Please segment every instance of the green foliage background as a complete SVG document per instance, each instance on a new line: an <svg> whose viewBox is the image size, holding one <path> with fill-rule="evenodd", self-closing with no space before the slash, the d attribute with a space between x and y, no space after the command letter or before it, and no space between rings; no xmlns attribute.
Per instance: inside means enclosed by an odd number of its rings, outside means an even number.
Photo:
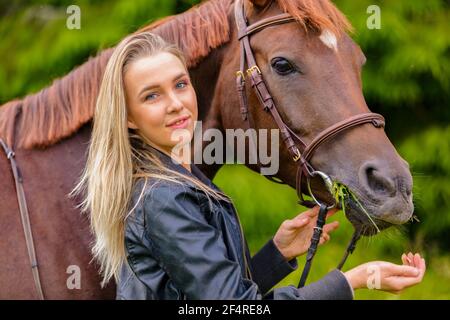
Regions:
<svg viewBox="0 0 450 320"><path fill-rule="evenodd" d="M424 282L399 296L368 290L356 291L356 299L450 299L450 237L450 146L450 15L449 2L442 0L400 0L390 1L360 0L335 0L337 7L347 15L355 28L353 37L362 48L368 60L363 72L364 94L372 111L382 113L387 119L386 131L399 152L410 164L413 173L416 214L422 222L406 226L402 232L389 230L374 238L362 240L346 268L371 260L384 260L398 262L402 252L419 251L426 256L428 268ZM0 105L10 100L38 91L103 49L112 46L125 36L140 27L159 18L188 9L197 0L108 0L34 0L30 1L16 0L8 1L0 0ZM238 209L251 250L255 252L273 235L283 220L294 216L305 209L296 205L295 191L285 186L276 185L239 165L229 165L221 169L214 182L233 198ZM341 220L341 227L333 236L333 240L321 248L315 260L310 281L318 279L334 267L339 260L351 233L351 226L340 214L334 219ZM66 29L67 7L76 3L81 9L81 30ZM378 5L381 10L381 29L371 29L366 26L369 15L367 8L371 5ZM288 275L278 286L298 283L300 271ZM300 269L304 259L298 258Z"/></svg>

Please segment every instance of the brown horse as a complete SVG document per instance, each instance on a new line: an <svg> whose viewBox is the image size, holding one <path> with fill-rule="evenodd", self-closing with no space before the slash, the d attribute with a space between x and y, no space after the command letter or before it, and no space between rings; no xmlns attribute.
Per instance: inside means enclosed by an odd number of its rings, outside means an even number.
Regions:
<svg viewBox="0 0 450 320"><path fill-rule="evenodd" d="M91 130L91 123L96 97L103 71L111 53L109 48L40 92L6 104L0 108L0 137L15 149L15 157L22 174L44 297L50 299L93 299L114 298L114 283L101 290L96 264L91 263L90 245L91 237L87 218L74 208L78 202L67 197L83 167ZM297 22L268 27L251 37L251 45L258 63L281 115L287 125L308 142L326 127L353 115L369 111L362 94L361 69L365 59L360 49L348 35L349 24L343 15L327 0L254 0L245 2L249 23L287 11L297 18ZM233 11L233 0L211 0L177 16L168 17L138 31L150 30L179 45L186 54L190 73L198 96L199 106L199 120L203 120L203 129L214 128L221 130L243 128L236 91L235 73L239 68L239 49ZM412 180L407 164L398 154L382 129L365 124L343 132L320 147L313 156L312 165L350 187L360 200L380 228L403 223L412 215ZM2 235L0 246L0 298L37 298L25 243L10 163L2 152L0 156L0 228ZM247 86L248 101L255 128L275 128L275 124L269 113L263 112L253 91ZM283 147L280 151L280 169L276 176L294 188L296 165ZM369 227L369 223L356 208L349 211L349 218L357 228ZM74 265L80 269L80 289L69 287ZM212 179L221 166L217 165L199 166ZM326 197L325 190L315 189L320 199ZM247 164L252 170L257 170L256 166Z"/></svg>

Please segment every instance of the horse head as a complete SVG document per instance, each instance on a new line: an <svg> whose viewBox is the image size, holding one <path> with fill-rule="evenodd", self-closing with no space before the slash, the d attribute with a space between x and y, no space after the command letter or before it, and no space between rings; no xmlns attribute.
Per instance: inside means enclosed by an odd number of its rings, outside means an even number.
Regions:
<svg viewBox="0 0 450 320"><path fill-rule="evenodd" d="M342 121L358 115L370 112L363 95L361 73L366 59L361 49L347 33L351 27L343 15L328 1L253 1L244 1L247 24L251 25L287 12L296 19L292 23L268 24L264 22L263 27L249 35L249 42L258 70L262 75L279 114L286 126L307 145L323 131ZM361 233L369 235L393 225L402 224L410 220L413 212L412 193L412 179L408 164L398 153L384 131L378 127L367 122L340 132L320 145L311 156L310 163L315 169L326 173L336 185L345 186L350 195L345 200L345 211L348 218ZM245 91L249 116L255 129L272 129L277 127L272 114L262 110L261 101L247 80ZM237 39L243 36L233 29L233 40L227 50L236 54L229 54L224 57L218 82L223 86L235 86L235 78L229 76L239 70L240 58L243 52ZM224 128L246 127L239 111L238 94L231 96L224 90L219 90L217 99L222 106L221 119ZM275 176L292 187L296 187L296 174L298 166L284 144L280 141L279 170ZM320 201L331 202L331 196L319 179L312 179L312 192ZM303 179L302 189L306 194L307 186ZM257 169L256 165L246 164L253 170Z"/></svg>

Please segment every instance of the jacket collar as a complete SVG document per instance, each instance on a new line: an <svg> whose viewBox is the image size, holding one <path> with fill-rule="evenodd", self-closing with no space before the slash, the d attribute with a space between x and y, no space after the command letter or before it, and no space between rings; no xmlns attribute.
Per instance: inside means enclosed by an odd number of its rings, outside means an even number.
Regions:
<svg viewBox="0 0 450 320"><path fill-rule="evenodd" d="M150 145L151 149L155 151L154 154L156 154L163 164L168 168L182 174L190 176L196 178L211 188L219 192L223 192L205 175L201 171L195 164L191 163L190 166L191 171L187 170L184 166L165 153L154 147Z"/></svg>

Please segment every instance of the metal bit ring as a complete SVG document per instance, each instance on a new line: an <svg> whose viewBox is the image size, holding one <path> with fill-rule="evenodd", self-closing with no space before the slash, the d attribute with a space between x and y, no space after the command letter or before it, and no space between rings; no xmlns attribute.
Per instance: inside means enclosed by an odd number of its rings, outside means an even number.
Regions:
<svg viewBox="0 0 450 320"><path fill-rule="evenodd" d="M310 178L311 178L317 175L321 177L324 182L327 189L334 199L332 192L332 181L330 177L326 174L320 171L313 171L312 173L311 171L311 176L307 176L307 185L309 193L313 200L317 205L321 206L322 204L321 202L317 200L312 191L310 183ZM336 202L334 201L333 205L327 206L327 210L329 210L335 207L336 206Z"/></svg>

